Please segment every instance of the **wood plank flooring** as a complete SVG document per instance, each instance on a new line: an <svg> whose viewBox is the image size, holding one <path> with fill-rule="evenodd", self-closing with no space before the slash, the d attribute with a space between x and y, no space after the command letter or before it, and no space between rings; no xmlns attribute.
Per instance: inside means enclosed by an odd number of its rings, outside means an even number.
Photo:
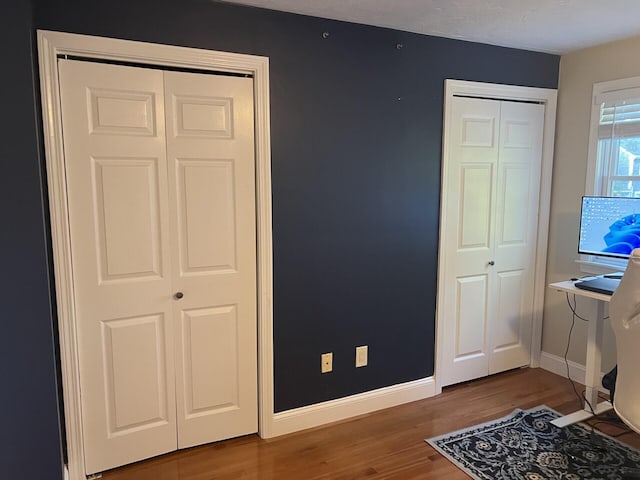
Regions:
<svg viewBox="0 0 640 480"><path fill-rule="evenodd" d="M469 479L466 475L425 443L424 439L504 416L516 408L524 409L544 404L562 413L569 413L579 408L579 403L567 380L541 369L521 369L446 388L441 395L334 424L267 440L253 435L181 451L103 473L104 480L196 480L227 479L286 480L319 479L343 480L350 479ZM626 433L617 439L640 449L640 434ZM619 428L598 424L608 434L615 435L623 431Z"/></svg>

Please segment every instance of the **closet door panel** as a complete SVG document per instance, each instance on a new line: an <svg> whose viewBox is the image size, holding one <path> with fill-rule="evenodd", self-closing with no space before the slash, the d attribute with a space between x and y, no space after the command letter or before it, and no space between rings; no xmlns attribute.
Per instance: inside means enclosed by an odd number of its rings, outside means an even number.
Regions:
<svg viewBox="0 0 640 480"><path fill-rule="evenodd" d="M493 294L496 300L496 309L490 327L491 334L489 372L491 374L529 364L531 353L531 336L533 316L533 298L539 198L542 151L542 139L544 119L544 105L502 101L501 106L499 164L497 179L495 254L495 286Z"/></svg>
<svg viewBox="0 0 640 480"><path fill-rule="evenodd" d="M169 162L169 191L172 232L172 250L179 253L172 258L172 285L185 296L174 303L178 426L178 443L181 448L257 432L257 347L255 188L253 113L253 79L215 75L165 72L165 102L168 128L167 147Z"/></svg>
<svg viewBox="0 0 640 480"><path fill-rule="evenodd" d="M87 474L94 473L173 450L177 447L175 406L171 278L165 142L163 85L161 71L60 59L60 77L74 288L74 302L82 397L82 423Z"/></svg>
<svg viewBox="0 0 640 480"><path fill-rule="evenodd" d="M485 375L488 369L488 319L492 316L491 287L494 234L495 179L498 161L498 142L500 110L499 102L489 100L453 97L446 128L450 129L448 176L446 180L447 202L442 208L446 241L441 247L442 253L445 257L446 281L438 287L444 290L444 308L447 318L444 328L443 361L440 370L444 385L457 383Z"/></svg>

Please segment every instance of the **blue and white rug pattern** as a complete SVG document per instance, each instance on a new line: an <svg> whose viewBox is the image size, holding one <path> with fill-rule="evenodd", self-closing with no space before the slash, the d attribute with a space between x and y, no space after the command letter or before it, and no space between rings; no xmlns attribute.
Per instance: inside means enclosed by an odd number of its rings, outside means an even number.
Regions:
<svg viewBox="0 0 640 480"><path fill-rule="evenodd" d="M561 415L545 406L541 406L528 410L516 410L511 414L498 420L425 440L474 479L483 480L618 480L640 479L640 452L612 438L579 424L559 428L549 423Z"/></svg>

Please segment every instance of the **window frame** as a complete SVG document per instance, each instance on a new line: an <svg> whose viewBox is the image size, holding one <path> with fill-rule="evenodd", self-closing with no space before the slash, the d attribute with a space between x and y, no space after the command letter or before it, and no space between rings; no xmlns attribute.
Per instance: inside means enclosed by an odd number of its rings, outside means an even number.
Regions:
<svg viewBox="0 0 640 480"><path fill-rule="evenodd" d="M603 176L601 171L604 166L599 164L598 153L600 113L602 103L613 97L628 98L640 98L640 76L594 83L592 93L587 169L585 191L585 195L602 195L602 191L608 187L603 185ZM627 269L627 260L591 255L580 255L576 261L580 266L581 271L590 274L604 274ZM607 178L613 177L608 173Z"/></svg>

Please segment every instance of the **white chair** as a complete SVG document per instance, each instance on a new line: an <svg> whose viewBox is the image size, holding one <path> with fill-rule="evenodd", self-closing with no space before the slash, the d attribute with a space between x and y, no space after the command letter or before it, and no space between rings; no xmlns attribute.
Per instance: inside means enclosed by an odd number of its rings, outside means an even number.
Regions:
<svg viewBox="0 0 640 480"><path fill-rule="evenodd" d="M616 338L618 367L614 400L614 409L621 420L634 430L640 433L640 247L632 252L626 271L610 301L609 314L612 327Z"/></svg>

